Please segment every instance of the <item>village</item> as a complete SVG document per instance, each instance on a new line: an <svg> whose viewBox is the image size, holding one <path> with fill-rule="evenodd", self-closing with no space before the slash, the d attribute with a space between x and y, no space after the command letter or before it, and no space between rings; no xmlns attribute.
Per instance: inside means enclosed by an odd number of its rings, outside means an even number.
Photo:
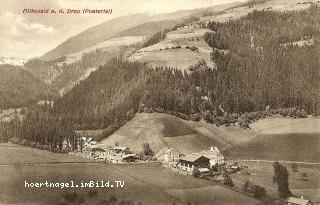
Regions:
<svg viewBox="0 0 320 205"><path fill-rule="evenodd" d="M154 154L148 143L143 144L143 152L138 154L131 151L129 147L125 146L121 146L117 143L113 146L98 143L93 137L83 136L78 138L78 142L77 150L71 151L71 143L66 141L63 142L64 149L69 150L68 154L93 160L99 163L105 163L118 164L122 165L126 164L130 165L146 163L157 163L173 172L183 175L190 175L194 177L204 179L244 194L249 196L256 197L266 192L263 187L248 181L240 187L234 185L231 176L234 174L250 175L250 173L248 165L238 164L238 161L227 160L217 146L208 146L208 150L204 150L194 153L182 153L173 147L164 147ZM286 200L278 198L274 198L274 203L284 205L314 205L311 201L302 197L290 197Z"/></svg>
<svg viewBox="0 0 320 205"><path fill-rule="evenodd" d="M214 146L208 147L208 150L204 150L196 153L186 153L186 154L179 152L175 147L164 147L154 154L148 143L143 144L144 152L139 154L131 152L129 147L125 146L120 146L117 144L113 146L101 144L94 140L94 137L80 137L77 143L78 143L77 150L69 151L68 154L91 159L103 163L123 164L146 163L160 163L165 167L175 172L185 175L193 175L198 177L219 175L223 172L233 173L245 168L239 166L236 164L231 164L226 162L225 158L219 148ZM64 150L71 150L71 143L64 140L63 145Z"/></svg>

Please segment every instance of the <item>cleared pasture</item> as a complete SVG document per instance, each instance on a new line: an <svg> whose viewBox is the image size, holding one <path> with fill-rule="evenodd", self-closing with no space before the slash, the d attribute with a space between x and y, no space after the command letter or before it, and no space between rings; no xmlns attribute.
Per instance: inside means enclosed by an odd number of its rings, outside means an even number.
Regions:
<svg viewBox="0 0 320 205"><path fill-rule="evenodd" d="M298 164L298 172L294 172L291 167L293 163L286 163L282 162L280 163L286 166L289 172L289 187L293 194L300 197L301 196L314 202L319 203L320 201L319 197L320 185L319 178L320 180L320 165L310 165ZM240 172L232 175L233 180L237 187L241 187L245 181L249 181L264 187L269 193L275 196L278 196L277 188L276 184L273 184L272 178L274 173L273 170L272 163L268 162L251 162L243 161L239 160L238 163L242 165L247 165L249 168L250 176ZM302 180L301 173L306 173L308 177L308 180Z"/></svg>

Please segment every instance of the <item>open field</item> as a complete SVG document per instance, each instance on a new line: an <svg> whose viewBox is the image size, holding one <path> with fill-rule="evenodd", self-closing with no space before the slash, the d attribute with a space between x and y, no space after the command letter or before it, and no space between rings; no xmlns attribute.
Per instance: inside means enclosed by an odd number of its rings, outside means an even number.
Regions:
<svg viewBox="0 0 320 205"><path fill-rule="evenodd" d="M309 118L296 119L288 118L284 118L278 117L280 118L268 118L261 120L259 120L251 124L250 127L251 129L260 134L278 134L299 133L310 133L308 134L320 133L320 119L311 117Z"/></svg>
<svg viewBox="0 0 320 205"><path fill-rule="evenodd" d="M150 66L155 67L163 66L167 67L176 68L180 70L188 70L189 67L196 64L202 59L203 59L200 53L195 52L188 49L180 48L182 49L171 49L158 51L154 51L146 52L136 53L129 57L130 62L131 61L136 61L148 63Z"/></svg>
<svg viewBox="0 0 320 205"><path fill-rule="evenodd" d="M122 165L102 164L61 164L31 165L27 166L17 165L13 163L22 161L31 162L49 161L47 156L43 156L45 151L39 151L31 152L31 148L8 146L1 146L1 152L15 153L15 161L6 155L0 154L0 161L7 166L0 166L0 199L1 203L10 204L57 204L61 198L62 194L69 192L75 192L79 195L85 195L91 188L47 188L43 187L39 188L28 188L24 187L25 181L28 183L45 182L63 182L72 183L80 185L83 180L83 182L96 181L110 181L111 184L114 180L124 181L124 188L95 188L98 192L97 198L100 200L109 198L113 195L119 199L130 200L144 204L170 204L173 200L178 204L186 204L187 200L200 202L204 204L211 204L211 200L215 200L216 203L222 204L232 194L232 198L228 199L228 204L241 205L243 201L247 201L251 204L256 204L256 200L241 194L235 193L228 189L217 186L208 181L195 178L191 176L187 176L179 175L157 164ZM209 195L212 190L218 191L214 195L205 200L202 194ZM185 189L187 194L194 190L194 194L188 194L187 198L183 194ZM26 159L24 153L29 153ZM65 154L65 158L72 159Z"/></svg>
<svg viewBox="0 0 320 205"><path fill-rule="evenodd" d="M213 186L205 187L190 189L174 189L166 190L167 193L173 196L177 197L181 199L186 203L190 202L193 203L204 205L218 204L221 205L231 205L236 203L249 205L258 204L259 202L258 200L248 197L242 194L217 185L218 186Z"/></svg>
<svg viewBox="0 0 320 205"><path fill-rule="evenodd" d="M294 134L289 134L259 135L249 142L244 144L239 145L229 149L225 153L229 158L242 159L255 159L278 160L296 161L309 162L320 162L320 134L314 134L296 133Z"/></svg>
<svg viewBox="0 0 320 205"><path fill-rule="evenodd" d="M320 162L320 119L315 118L299 119L266 118L258 121L250 125L255 132L254 138L247 142L239 144L225 151L225 153L229 158L238 159L254 159L277 160L297 161L308 162Z"/></svg>
<svg viewBox="0 0 320 205"><path fill-rule="evenodd" d="M285 165L289 172L289 187L293 194L299 197L302 196L316 203L320 203L320 197L319 193L320 189L320 181L319 183L320 175L320 165L308 165L298 164L298 172L293 172L291 168L292 164L290 163L285 163L281 162L281 164ZM233 180L237 187L241 187L245 181L250 181L254 183L263 186L271 195L277 196L277 185L272 183L273 171L272 162L250 162L238 160L240 165L247 165L249 168L250 175L246 175L243 173L239 173L232 175ZM305 173L309 176L307 181L301 179L301 173Z"/></svg>
<svg viewBox="0 0 320 205"><path fill-rule="evenodd" d="M3 165L21 164L44 163L55 163L68 162L66 163L73 162L91 162L91 160L70 156L66 154L53 153L48 151L41 150L28 147L22 147L22 146L9 143L0 143L0 166Z"/></svg>

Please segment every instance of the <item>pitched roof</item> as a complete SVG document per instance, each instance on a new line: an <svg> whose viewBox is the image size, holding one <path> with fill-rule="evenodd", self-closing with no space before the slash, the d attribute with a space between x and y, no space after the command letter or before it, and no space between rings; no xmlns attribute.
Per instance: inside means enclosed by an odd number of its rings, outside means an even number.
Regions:
<svg viewBox="0 0 320 205"><path fill-rule="evenodd" d="M199 168L198 170L201 172L208 172L211 171L207 168Z"/></svg>
<svg viewBox="0 0 320 205"><path fill-rule="evenodd" d="M133 157L137 158L139 157L135 154L128 154L121 157L124 159L129 157Z"/></svg>
<svg viewBox="0 0 320 205"><path fill-rule="evenodd" d="M288 204L289 203L300 205L307 205L309 201L309 200L299 198L293 197L289 197L287 200Z"/></svg>
<svg viewBox="0 0 320 205"><path fill-rule="evenodd" d="M95 152L100 151L101 152L105 152L105 150L101 148L92 148L91 151Z"/></svg>
<svg viewBox="0 0 320 205"><path fill-rule="evenodd" d="M211 147L210 150L205 150L201 151L201 154L212 155L221 155L221 154L220 150L216 147Z"/></svg>
<svg viewBox="0 0 320 205"><path fill-rule="evenodd" d="M181 160L192 162L194 162L199 159L199 158L204 157L208 159L209 159L209 158L202 155L197 154L195 153L191 153L193 154L188 154L185 156L181 157Z"/></svg>
<svg viewBox="0 0 320 205"><path fill-rule="evenodd" d="M157 158L161 156L166 153L168 153L172 150L176 150L174 151L178 152L175 148L171 147L163 147L160 151L156 153L155 157Z"/></svg>
<svg viewBox="0 0 320 205"><path fill-rule="evenodd" d="M129 149L128 147L123 147L117 146L112 149L117 150L122 150L123 151Z"/></svg>

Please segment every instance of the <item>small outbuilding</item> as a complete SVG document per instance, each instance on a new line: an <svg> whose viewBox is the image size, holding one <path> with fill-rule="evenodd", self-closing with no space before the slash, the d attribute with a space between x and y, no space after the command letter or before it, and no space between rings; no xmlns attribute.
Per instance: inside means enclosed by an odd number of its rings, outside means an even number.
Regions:
<svg viewBox="0 0 320 205"><path fill-rule="evenodd" d="M314 205L314 203L309 200L302 198L304 197L298 198L294 197L290 197L285 201L287 201L287 205Z"/></svg>

